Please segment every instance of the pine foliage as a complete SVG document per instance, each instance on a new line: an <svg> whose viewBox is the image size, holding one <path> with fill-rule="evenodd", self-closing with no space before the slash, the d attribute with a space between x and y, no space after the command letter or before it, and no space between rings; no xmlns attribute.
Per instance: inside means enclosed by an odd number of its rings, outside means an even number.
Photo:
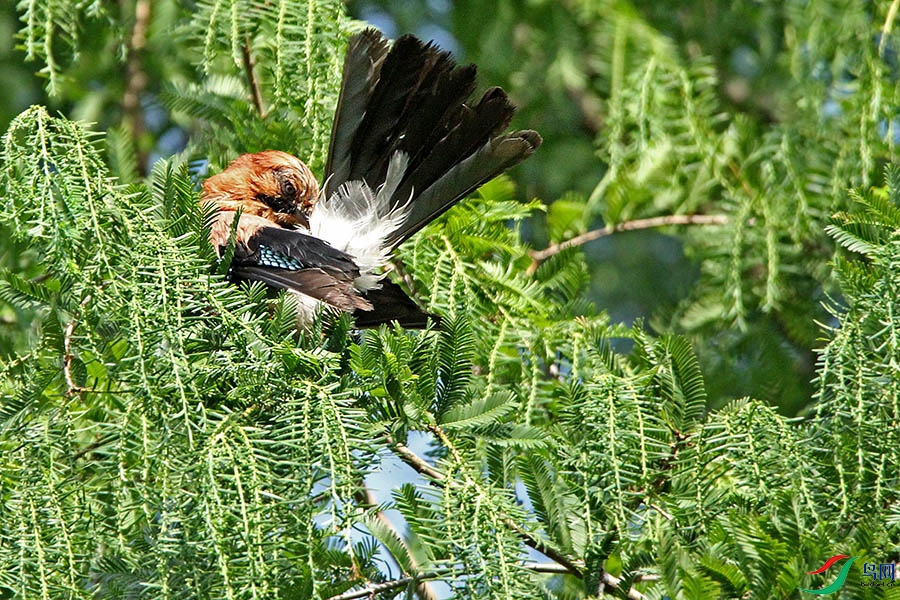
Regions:
<svg viewBox="0 0 900 600"><path fill-rule="evenodd" d="M899 445L897 289L900 284L900 171L887 168L884 188L872 187L870 162L883 155L886 140L836 119L853 143L795 125L757 137L716 104L714 72L703 59L686 66L642 22L619 18L598 34L648 41L642 54L612 57L609 171L592 199L565 201L614 222L654 214L723 210L728 220L696 244L710 249L699 303L740 322L752 310L777 311L788 305L806 263L803 246L826 214L836 213L827 234L846 251L834 263L840 286L819 358L815 414L789 420L761 401L745 398L711 411L703 371L689 339L616 325L583 299L590 279L581 253L563 250L536 266L519 229L542 205L517 201L509 179L494 180L400 248L392 275L444 319L440 331L410 332L393 327L358 333L347 316L297 332L290 299L257 285L231 286L207 239L208 216L198 206L197 182L183 159L159 160L146 179L126 186L111 173L135 171L121 142L36 106L17 117L3 137L0 158L0 227L21 257L0 273L0 297L18 326L0 361L0 598L384 598L425 596L438 579L448 598L787 598L828 583L806 573L837 552L881 562L895 561L900 524L900 464L889 450ZM201 2L180 28L181 42L197 54L198 83L171 90L168 104L210 135L196 137L192 151L218 165L239 152L275 145L322 163L345 25L336 3ZM372 501L368 489L382 470L402 469L388 499ZM825 2L789 10L799 36L812 41L822 34L803 25ZM252 101L244 56L250 47L264 104ZM888 100L866 103L856 94L845 110L880 116ZM877 70L880 58L870 48L854 59L855 68ZM882 590L847 585L846 597L881 597ZM57 28L23 33L34 44L49 43ZM27 17L55 7L35 4L22 8Z"/></svg>
<svg viewBox="0 0 900 600"><path fill-rule="evenodd" d="M568 2L566 10L543 4L525 10L531 20L554 23L562 34L534 28L523 34L512 22L476 28L477 19L496 11L502 20L519 7L513 2L479 10L476 2L465 2L470 27L469 43L484 48L477 58L491 66L492 54L504 43L515 46L523 58L510 79L514 93L543 107L577 104L585 126L593 131L601 164L582 167L572 158L570 178L581 172L600 173L588 195L571 194L549 209L546 227L551 242L561 242L593 230L632 226L654 218L670 225L661 231L677 236L700 269L698 281L662 281L660 286L684 285L688 292L662 305L651 321L655 329L689 334L711 381L711 398L717 406L748 389L768 401L801 408L809 394L818 333L815 323L829 318L821 302L838 291L828 264L836 248L823 229L832 213L847 210L847 189L879 185L883 164L896 158L897 54L896 7L889 3L846 2L715 3L707 10L660 2L589 1ZM638 293L629 296L628 283L639 275L630 273L604 287L605 298L641 301ZM553 131L555 120L531 124L547 133L548 144L564 145L573 132ZM754 381L731 386L733 371L747 371L750 362ZM545 90L528 83L546 77L548 89L561 91L544 101ZM595 258L592 267L597 275L618 267ZM650 284L636 284L646 296L654 293ZM722 50L722 57L703 54L709 48ZM653 269L642 268L640 275L652 277ZM759 337L771 340L763 349ZM557 176L550 166L544 176Z"/></svg>
<svg viewBox="0 0 900 600"><path fill-rule="evenodd" d="M208 124L203 145L211 161L220 167L237 152L253 152L275 147L300 154L314 171L321 172L327 151L331 116L334 112L342 65L342 35L345 29L340 19L341 3L335 0L258 2L241 0L201 0L181 31L188 45L200 51L198 80L172 87L162 98L171 110Z"/></svg>

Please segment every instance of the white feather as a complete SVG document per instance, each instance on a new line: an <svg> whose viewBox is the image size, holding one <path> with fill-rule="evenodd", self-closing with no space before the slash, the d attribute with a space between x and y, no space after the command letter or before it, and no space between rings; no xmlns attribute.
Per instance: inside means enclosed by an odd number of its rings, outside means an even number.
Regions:
<svg viewBox="0 0 900 600"><path fill-rule="evenodd" d="M295 309L297 324L303 328L313 322L318 311L325 309L329 305L305 294L292 290L290 292L296 300Z"/></svg>
<svg viewBox="0 0 900 600"><path fill-rule="evenodd" d="M355 282L356 287L363 291L379 287L378 281L383 277L375 272L387 263L390 257L390 251L385 241L402 225L408 215L409 201L391 209L390 199L402 180L408 164L408 155L397 150L391 157L384 183L375 193L364 181L357 180L344 183L328 198L322 198L315 207L309 220L310 232L315 236L326 241L334 247L352 256L360 269L361 275Z"/></svg>

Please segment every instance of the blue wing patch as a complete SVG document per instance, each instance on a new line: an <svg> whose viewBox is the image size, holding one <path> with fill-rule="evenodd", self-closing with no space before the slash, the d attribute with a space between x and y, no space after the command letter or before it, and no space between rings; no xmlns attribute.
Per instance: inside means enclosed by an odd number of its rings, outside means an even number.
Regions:
<svg viewBox="0 0 900 600"><path fill-rule="evenodd" d="M260 244L258 251L258 259L257 264L261 266L291 270L299 270L305 267L301 262L294 258L289 257L279 253L264 245Z"/></svg>

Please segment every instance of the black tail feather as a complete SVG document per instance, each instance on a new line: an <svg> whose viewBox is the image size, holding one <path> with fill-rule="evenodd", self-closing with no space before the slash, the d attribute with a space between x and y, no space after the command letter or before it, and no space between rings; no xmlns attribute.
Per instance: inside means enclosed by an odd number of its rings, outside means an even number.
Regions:
<svg viewBox="0 0 900 600"><path fill-rule="evenodd" d="M503 134L516 110L502 89L492 88L475 104L468 103L475 86L475 66L457 66L448 53L410 36L400 37L388 52L381 34L372 29L352 37L345 64L344 83L334 125L326 173L326 194L330 194L348 180L363 179L374 189L384 183L389 161L396 150L405 152L409 159L406 174L391 199L393 207L403 204L413 198L407 220L389 239L395 247L484 183L531 155L541 143L540 135L530 130Z"/></svg>
<svg viewBox="0 0 900 600"><path fill-rule="evenodd" d="M430 67L434 66L435 62L430 54L437 50L423 45L421 41L411 36L404 36L396 42L383 62L378 81L372 94L364 116L356 134L351 151L353 156L350 179L364 179L374 188L383 181L392 148L398 135L404 130L409 114L408 109Z"/></svg>
<svg viewBox="0 0 900 600"><path fill-rule="evenodd" d="M448 209L454 204L494 177L530 156L540 144L541 138L535 131L523 130L497 137L484 144L482 148L462 160L425 190L418 193L403 224L387 239L392 248L403 242Z"/></svg>
<svg viewBox="0 0 900 600"><path fill-rule="evenodd" d="M354 155L351 150L359 127L362 122L379 78L380 69L388 52L387 40L375 29L369 29L351 38L345 59L341 89L335 116L326 167L326 174L339 183L332 186L329 180L326 184L333 189L337 189L338 185L349 179Z"/></svg>
<svg viewBox="0 0 900 600"><path fill-rule="evenodd" d="M421 160L411 169L393 197L393 204L402 204L414 193L418 195L472 154L507 127L514 111L514 107L500 88L493 88L484 94L481 100L472 107L464 105L455 108L455 113L447 124L452 127L445 135L436 139L430 139L425 142ZM451 205L460 198L448 199Z"/></svg>
<svg viewBox="0 0 900 600"><path fill-rule="evenodd" d="M360 328L376 327L382 324L387 324L395 321L404 328L415 329L424 329L430 324L436 328L440 327L440 316L423 311L398 285L386 279L381 282L381 289L373 289L366 292L365 297L372 305L372 310L356 310L354 314L356 326Z"/></svg>
<svg viewBox="0 0 900 600"><path fill-rule="evenodd" d="M431 78L435 81L428 82L419 93L419 98L415 100L402 136L397 139L391 151L401 150L407 154L412 165L417 165L425 159L435 146L448 132L447 128L453 120L452 115L471 94L475 86L475 67L471 65L453 68L452 62L447 56L445 66Z"/></svg>

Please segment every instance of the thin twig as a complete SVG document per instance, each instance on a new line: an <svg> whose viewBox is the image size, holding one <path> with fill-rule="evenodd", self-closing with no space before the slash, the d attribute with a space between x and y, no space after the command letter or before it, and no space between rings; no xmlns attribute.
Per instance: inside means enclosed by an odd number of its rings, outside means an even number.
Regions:
<svg viewBox="0 0 900 600"><path fill-rule="evenodd" d="M407 464L417 472L425 476L438 482L445 481L445 475L436 470L426 461L417 455L405 445L395 441L392 446L396 454Z"/></svg>
<svg viewBox="0 0 900 600"><path fill-rule="evenodd" d="M736 162L732 160L728 160L728 167L734 177L738 180L745 195L751 199L754 197L754 192L750 185L741 173L740 169Z"/></svg>
<svg viewBox="0 0 900 600"><path fill-rule="evenodd" d="M503 522L514 531L517 535L526 545L539 552L566 568L569 572L578 577L582 576L582 567L532 533L521 526L509 517L503 517ZM429 430L447 447L457 464L463 465L463 459L442 428L436 425L429 425Z"/></svg>
<svg viewBox="0 0 900 600"><path fill-rule="evenodd" d="M583 564L572 560L545 542L535 534L525 529L508 517L504 517L503 522L514 531L519 538L529 547L539 552L563 567L571 574L582 579L583 576Z"/></svg>
<svg viewBox="0 0 900 600"><path fill-rule="evenodd" d="M429 580L434 580L454 572L448 568L421 574L414 577L408 576L380 583L373 583L361 588L345 592L331 597L326 600L356 600L360 598L373 597L379 593L407 586L413 583L422 583ZM536 573L549 574L566 574L569 572L563 567L554 563L542 563L526 562L521 566ZM604 572L601 585L618 589L620 583L619 579ZM646 600L645 596L632 587L625 596L630 600ZM612 594L615 592L611 590L606 593Z"/></svg>
<svg viewBox="0 0 900 600"><path fill-rule="evenodd" d="M522 527L509 517L504 517L503 522L529 547L543 554L566 569L566 571L578 577L582 577L582 566L552 547L537 536ZM423 459L414 453L407 447L398 443L393 443L394 448L400 458L418 472L432 479L437 485L444 486L447 477L433 468ZM450 452L457 464L462 464L462 458L441 427L431 424L428 428Z"/></svg>
<svg viewBox="0 0 900 600"><path fill-rule="evenodd" d="M657 505L649 502L648 507L655 510L665 518L666 520L671 522L674 521L674 517L666 511Z"/></svg>
<svg viewBox="0 0 900 600"><path fill-rule="evenodd" d="M262 118L266 118L266 112L263 101L260 84L255 72L255 60L252 55L249 37L245 39L242 49L243 63L245 74L250 92L250 96L254 106L258 113Z"/></svg>
<svg viewBox="0 0 900 600"><path fill-rule="evenodd" d="M456 463L460 465L465 464L461 456L455 446L449 439L449 438L440 426L432 424L427 427L444 445L451 453Z"/></svg>
<svg viewBox="0 0 900 600"><path fill-rule="evenodd" d="M537 573L558 574L569 574L569 570L555 562L526 562L522 564L523 568Z"/></svg>
<svg viewBox="0 0 900 600"><path fill-rule="evenodd" d="M569 558L536 535L521 526L512 519L505 516L502 520L529 547L543 554L552 560L563 566L572 574L578 577L582 577L582 566ZM450 452L457 464L462 465L464 461L456 448L442 428L437 425L429 425L429 429L444 445Z"/></svg>
<svg viewBox="0 0 900 600"><path fill-rule="evenodd" d="M885 56L884 52L887 40L890 35L893 25L898 13L898 9L900 9L900 0L893 0L888 10L883 28L878 50L879 54L882 58Z"/></svg>
<svg viewBox="0 0 900 600"><path fill-rule="evenodd" d="M613 588L620 589L621 580L604 571L602 579L605 585ZM630 600L646 600L646 596L633 587L630 587L625 596ZM612 594L615 593L611 591L608 593Z"/></svg>
<svg viewBox="0 0 900 600"><path fill-rule="evenodd" d="M72 455L72 461L73 463L79 460L91 452L92 452L102 446L110 440L103 438L99 438L93 442Z"/></svg>
<svg viewBox="0 0 900 600"><path fill-rule="evenodd" d="M563 242L553 244L542 250L531 251L532 264L526 272L533 274L541 262L569 248L579 246L591 241L619 232L649 229L674 225L723 225L727 223L728 217L724 215L668 215L664 216L620 222L613 226L608 226L581 234Z"/></svg>
<svg viewBox="0 0 900 600"><path fill-rule="evenodd" d="M359 589L346 592L331 597L326 600L353 600L368 597L373 597L379 593L403 587L415 582L438 577L440 573L428 573L415 577L405 577L381 583L371 584Z"/></svg>

